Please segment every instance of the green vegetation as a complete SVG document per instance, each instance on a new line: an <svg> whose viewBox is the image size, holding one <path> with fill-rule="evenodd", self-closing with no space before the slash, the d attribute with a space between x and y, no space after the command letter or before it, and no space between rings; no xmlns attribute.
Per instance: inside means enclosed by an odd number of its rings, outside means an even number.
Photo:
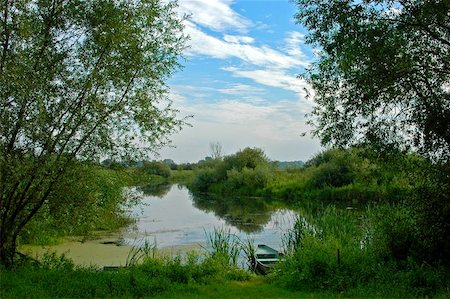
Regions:
<svg viewBox="0 0 450 299"><path fill-rule="evenodd" d="M240 197L246 207L254 204L281 201L300 210L302 217L298 219L292 231L287 232L283 239L283 246L288 258L273 275L273 279L284 287L310 291L321 290L359 295L394 296L433 296L450 286L448 262L450 228L448 207L450 188L445 165L441 166L415 154L397 151L379 152L367 145L346 149L331 149L318 154L299 168L279 169L274 168L261 150L247 149L198 168L191 188L195 191L205 191L226 194L260 196L256 197ZM249 171L254 175L260 174L255 170L262 166L269 170L270 174L261 173L262 180L256 179L250 184L246 179ZM234 214L224 209L225 219ZM252 161L255 163L240 164L233 161ZM385 291L375 291L378 286ZM227 196L229 204L234 200ZM202 202L196 199L197 205Z"/></svg>
<svg viewBox="0 0 450 299"><path fill-rule="evenodd" d="M250 279L250 275L243 270L224 263L222 259L206 258L200 261L198 255L190 254L186 259L176 258L146 258L141 264L112 271L106 271L90 268L78 268L65 258L48 255L42 263L35 263L27 261L19 265L12 271L6 271L2 269L0 297L5 298L29 298L68 297L72 298L101 297L151 297L169 292L195 292L196 288L206 284L218 285L235 281L246 281Z"/></svg>
<svg viewBox="0 0 450 299"><path fill-rule="evenodd" d="M170 105L160 105L167 97L166 78L179 67L178 60L186 39L182 32L183 24L174 11L177 2L146 1L122 2L106 0L69 3L50 1L5 2L0 65L0 261L0 297L226 297L288 297L311 296L408 297L450 296L450 155L449 24L449 1L403 1L295 0L300 10L295 18L310 30L306 41L322 48L320 58L304 76L315 90L315 106L310 122L322 143L334 147L318 154L302 166L284 168L269 160L261 149L247 148L224 157L220 143L211 143L211 156L195 164L176 165L172 160L117 163L110 159L100 166L90 162L105 155L131 160L138 150L137 145L148 144L147 153L167 142L167 135L184 125ZM223 217L241 217L234 204L238 201L249 209L265 209L268 202L280 201L301 211L295 225L283 237L285 260L276 267L266 280L236 266L237 256L242 249L250 258L255 252L251 239L244 244L228 231L217 229L207 236L213 251L205 256L190 254L182 258L155 258L156 247L147 243L131 251L127 267L108 272L92 268L78 268L63 257L48 255L38 262L16 254L17 243L49 244L66 235L88 235L97 230L113 230L129 222L122 212L130 197L123 187L140 185L143 192L160 195L167 191L167 182L186 183L193 192L227 195L227 203L219 202ZM206 199L196 198L194 204L207 207Z"/></svg>
<svg viewBox="0 0 450 299"><path fill-rule="evenodd" d="M286 286L341 291L353 289L357 292L367 288L367 296L432 296L437 295L448 296L450 255L450 135L450 92L448 88L450 60L448 49L450 44L448 32L450 22L448 1L318 1L296 0L299 9L295 19L308 29L307 42L321 49L320 57L303 76L313 88L315 106L309 121L314 127L313 133L325 144L347 149L325 152L306 164L306 169L295 175L304 183L298 184L294 178L288 186L283 178L267 189L270 193L297 202L307 198L340 201L362 201L371 203L362 216L363 222L347 227L353 221L345 219L346 228L333 219L345 218L345 214L331 217L327 211L318 216L315 233L311 233L303 223L296 225L299 233L291 232L286 239L298 247L282 267L279 278Z"/></svg>
<svg viewBox="0 0 450 299"><path fill-rule="evenodd" d="M76 164L69 171L63 183L57 187L37 214L25 227L18 240L22 244L49 244L57 242L60 237L71 235L86 236L97 230L114 230L129 222L123 213L127 199L122 188L127 186L131 178L128 172L108 169L96 166L83 164Z"/></svg>
<svg viewBox="0 0 450 299"><path fill-rule="evenodd" d="M241 248L241 242L237 236L233 234L228 230L224 228L214 228L212 232L205 232L207 237L208 244L211 248L211 258L222 259L226 263L232 266L237 266L237 262Z"/></svg>
<svg viewBox="0 0 450 299"><path fill-rule="evenodd" d="M65 189L64 182L70 179L69 170L75 160L92 161L102 156L126 157L149 154L168 142L168 135L179 130L186 120L177 118L177 111L172 108L165 80L180 68L179 59L187 38L182 32L184 24L175 11L177 3L148 0L133 1L91 0L73 2L44 0L40 1L21 1L3 2L0 9L2 14L0 72L0 264L13 265L18 238L29 221L37 215L57 189Z"/></svg>
<svg viewBox="0 0 450 299"><path fill-rule="evenodd" d="M0 283L0 298L84 298L88 297L95 298L125 297L142 298L257 298L264 294L264 298L314 298L331 296L331 294L323 292L310 293L287 290L268 283L264 278L252 276L239 269L230 267L214 259L208 259L198 264L196 258L192 256L187 262L183 262L179 259L171 260L148 260L140 266L112 271L101 271L94 269L83 269L74 267L66 261L56 261L49 265L24 265L14 271L2 272L2 279Z"/></svg>
<svg viewBox="0 0 450 299"><path fill-rule="evenodd" d="M392 214L399 214L397 209L387 214L388 208L382 211L372 211L366 214L361 218L356 216L361 213L354 210L337 209L333 206L327 206L323 211L308 219L299 218L293 229L286 234L287 243L292 246L284 262L278 265L277 270L270 276L280 285L291 289L304 291L327 290L336 293L342 293L346 296L367 297L398 297L403 298L435 296L447 296L450 285L450 270L444 265L423 263L410 256L394 256L391 250L404 250L397 247L409 236L396 235L397 232L407 233L401 219ZM378 224L374 218L383 216L385 223L390 222L392 227L396 226L396 231L390 234L385 231L379 231ZM377 239L376 234L398 238L394 244Z"/></svg>
<svg viewBox="0 0 450 299"><path fill-rule="evenodd" d="M31 244L44 245L55 244L61 241L64 236L81 236L88 238L97 231L114 231L130 223L131 219L124 213L125 209L140 200L139 196L126 187L139 186L139 190L148 194L163 196L170 188L170 184L188 182L192 177L192 171L171 171L169 167L163 163L157 161L143 162L141 167L126 167L124 163L113 162L107 163L108 167L87 163L73 162L68 170L61 184L57 186L37 214L24 228L18 239L18 244Z"/></svg>
<svg viewBox="0 0 450 299"><path fill-rule="evenodd" d="M112 165L108 168L96 165L76 162L72 164L61 184L57 186L36 215L24 228L18 239L19 244L34 244L45 245L57 243L65 236L80 236L89 237L94 231L111 231L119 229L131 221L124 212L127 207L136 203L139 199L130 189L129 193L123 188L140 185L145 186L163 184L167 184L167 179L159 176L148 174L139 169L119 167Z"/></svg>
<svg viewBox="0 0 450 299"><path fill-rule="evenodd" d="M450 18L448 13L450 6L449 1L437 0L432 1L412 0L408 1L374 0L365 1L353 0L318 1L302 0L294 0L298 6L297 21L308 29L307 42L321 49L321 54L307 73L303 75L315 92L314 98L315 106L310 119L315 135L319 137L323 144L343 146L367 142L382 148L413 148L434 161L450 162L450 90L448 86L450 79L450 56L448 52L450 44L449 30Z"/></svg>
<svg viewBox="0 0 450 299"><path fill-rule="evenodd" d="M227 194L254 195L256 190L258 190L265 186L271 175L272 166L270 165L269 160L261 149L253 148L247 148L232 155L226 156L222 159L210 159L199 164L197 169L195 178L190 186L192 190L200 192L207 192Z"/></svg>

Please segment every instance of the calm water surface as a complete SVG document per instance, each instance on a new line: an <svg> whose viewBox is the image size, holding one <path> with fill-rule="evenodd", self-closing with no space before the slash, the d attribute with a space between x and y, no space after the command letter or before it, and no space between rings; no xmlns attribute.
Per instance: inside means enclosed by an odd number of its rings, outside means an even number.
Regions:
<svg viewBox="0 0 450 299"><path fill-rule="evenodd" d="M206 196L194 196L184 187L173 185L163 187L157 190L144 190L144 195L141 203L134 207L131 212L137 223L127 228L125 242L131 244L137 240L147 239L150 243L155 242L159 248L197 243L203 245L207 245L205 231L210 232L215 228L225 228L236 234L244 240L248 237L253 238L256 244L265 244L280 249L282 234L292 227L296 216L296 212L286 209L270 210L262 200L257 198L248 198L244 199Z"/></svg>

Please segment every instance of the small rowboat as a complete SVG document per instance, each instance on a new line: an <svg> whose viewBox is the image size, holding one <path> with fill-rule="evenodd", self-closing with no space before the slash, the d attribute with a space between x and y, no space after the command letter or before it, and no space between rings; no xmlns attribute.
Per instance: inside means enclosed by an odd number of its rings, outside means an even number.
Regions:
<svg viewBox="0 0 450 299"><path fill-rule="evenodd" d="M282 254L276 250L266 245L260 244L259 244L255 252L256 268L256 272L260 274L266 274L268 271L272 266L280 261Z"/></svg>

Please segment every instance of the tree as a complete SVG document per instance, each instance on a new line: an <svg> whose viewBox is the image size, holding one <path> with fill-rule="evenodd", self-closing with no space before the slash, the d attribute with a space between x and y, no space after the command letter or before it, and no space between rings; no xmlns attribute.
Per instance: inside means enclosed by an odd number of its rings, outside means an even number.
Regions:
<svg viewBox="0 0 450 299"><path fill-rule="evenodd" d="M415 0L402 1L382 0L364 1L340 0L326 1L296 0L299 10L296 16L297 21L306 26L309 31L307 42L320 48L320 57L305 76L315 91L314 100L316 104L310 122L315 126L314 134L320 138L324 144L343 146L363 141L384 146L415 149L436 161L450 161L450 16L450 2Z"/></svg>
<svg viewBox="0 0 450 299"><path fill-rule="evenodd" d="M13 262L17 238L24 227L46 202L52 192L59 184L72 161L96 159L102 156L121 157L131 154L157 150L159 146L167 143L169 134L181 128L186 120L178 118L168 99L168 88L163 81L180 67L178 59L182 52L186 38L182 32L182 19L175 13L176 3L156 0L119 1L107 0L42 0L38 1L21 0L17 1L1 1L0 8L1 36L0 63L0 263L10 266Z"/></svg>
<svg viewBox="0 0 450 299"><path fill-rule="evenodd" d="M305 25L309 31L306 41L321 48L320 57L305 76L315 91L314 99L315 105L310 123L315 126L314 133L325 144L344 146L362 142L370 144L376 149L389 149L389 153L398 153L411 148L428 158L427 165L417 165L414 170L415 192L402 202L416 219L414 242L426 261L448 261L450 246L449 203L450 151L450 2L446 0L427 1L423 0L368 0L364 1L350 0L295 0L298 6L297 21ZM395 234L387 237L396 240Z"/></svg>
<svg viewBox="0 0 450 299"><path fill-rule="evenodd" d="M211 142L210 145L210 151L212 159L216 160L220 160L222 157L222 146L220 142Z"/></svg>

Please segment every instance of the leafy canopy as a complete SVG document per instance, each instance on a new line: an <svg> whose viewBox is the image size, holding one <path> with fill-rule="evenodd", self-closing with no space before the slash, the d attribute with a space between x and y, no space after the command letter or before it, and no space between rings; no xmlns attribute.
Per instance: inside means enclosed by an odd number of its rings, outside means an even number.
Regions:
<svg viewBox="0 0 450 299"><path fill-rule="evenodd" d="M315 92L314 99L316 105L310 122L315 126L314 134L320 138L324 144L330 144L342 146L363 141L384 146L403 148L413 148L435 160L449 161L450 155L450 2L414 0L403 1L301 0L295 0L299 10L295 19L310 31L306 41L320 48L320 57L306 75Z"/></svg>
<svg viewBox="0 0 450 299"><path fill-rule="evenodd" d="M17 236L25 225L36 213L46 201L53 189L61 182L66 170L74 159L93 159L105 155L125 155L156 150L160 146L168 142L168 135L182 127L184 120L178 118L168 99L168 89L164 82L179 66L179 59L187 37L182 33L183 25L175 10L176 2L165 2L157 0L139 0L135 1L117 0L19 0L1 2L0 7L0 183L0 263L11 263Z"/></svg>

